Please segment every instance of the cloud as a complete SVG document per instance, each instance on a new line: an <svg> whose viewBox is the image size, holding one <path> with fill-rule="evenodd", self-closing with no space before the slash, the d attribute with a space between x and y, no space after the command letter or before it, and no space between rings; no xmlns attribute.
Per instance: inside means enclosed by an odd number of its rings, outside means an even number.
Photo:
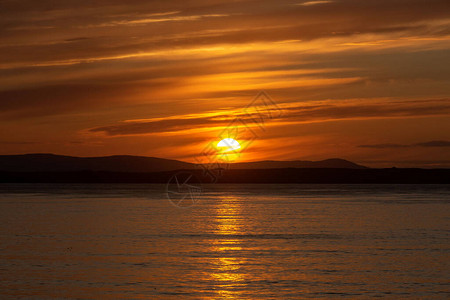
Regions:
<svg viewBox="0 0 450 300"><path fill-rule="evenodd" d="M280 107L284 112L282 116L271 120L270 125L285 124L324 122L332 120L364 119L373 118L397 118L442 115L446 115L450 114L450 103L446 98L445 100L423 101L408 101L389 103L382 103L362 104L349 101L329 101L318 103L306 104L296 103L286 104ZM186 130L199 129L209 129L215 127L225 127L236 117L243 122L250 126L254 126L253 120L258 117L256 114L246 114L237 110L231 110L223 113L206 113L175 116L163 119L159 118L147 120L129 120L113 125L102 126L89 129L90 132L96 133L101 132L111 136L161 133L172 132L181 132ZM363 145L359 147L374 148L385 148L408 147L404 145L386 144L380 145ZM437 144L430 144L426 145L420 145L430 147ZM260 106L260 110L265 108Z"/></svg>
<svg viewBox="0 0 450 300"><path fill-rule="evenodd" d="M322 104L316 104L300 106L296 105L289 107L283 108L287 113L285 119L303 122L308 122L332 120L344 119L391 118L403 118L423 116L446 115L450 114L450 101L446 99L444 100L403 101L391 102L375 101L372 103L369 102L361 103L353 101L336 101L322 102Z"/></svg>
<svg viewBox="0 0 450 300"><path fill-rule="evenodd" d="M95 3L69 1L51 2L43 1L42 5L36 5L34 1L25 1L19 4L15 1L6 1L0 13L0 33L1 39L0 54L4 62L0 66L44 66L75 62L92 63L102 58L114 58L124 60L135 57L140 53L147 53L157 51L172 51L175 47L186 48L210 47L220 44L243 45L256 42L267 43L288 40L309 40L338 37L352 37L347 43L353 42L355 35L370 34L388 35L397 33L404 37L449 36L448 25L450 6L448 0L424 0L394 1L380 0L311 1L303 2L301 6L292 6L292 1L217 1L209 2L200 0L190 1L167 1L156 5L152 2L129 1L125 4L117 1L103 1ZM215 32L209 35L196 35L206 31ZM81 36L86 37L86 41L76 39ZM162 24L168 22L174 23L169 26ZM328 5L311 5L325 3ZM78 42L75 48L73 42Z"/></svg>
<svg viewBox="0 0 450 300"><path fill-rule="evenodd" d="M406 144L382 144L362 145L361 145L357 147L366 148L384 149L401 148L424 147L430 147L437 148L450 147L450 141L428 141L430 142L426 142L404 145Z"/></svg>
<svg viewBox="0 0 450 300"><path fill-rule="evenodd" d="M83 28L104 27L119 26L124 25L131 26L144 25L153 23L168 22L175 22L194 21L201 20L207 18L227 17L227 14L214 14L196 15L174 16L168 16L171 15L179 14L179 10L175 12L160 13L150 14L151 18L145 18L125 20L119 20L107 23L92 25L84 26L80 26Z"/></svg>
<svg viewBox="0 0 450 300"><path fill-rule="evenodd" d="M38 142L24 141L4 141L0 140L0 144L3 145L34 145L38 144Z"/></svg>
<svg viewBox="0 0 450 300"><path fill-rule="evenodd" d="M230 121L215 119L211 117L185 118L179 117L181 118L164 119L145 121L129 121L113 125L93 128L88 131L93 132L103 132L110 136L123 135L147 134L154 133L158 133L171 132L192 129L193 127L200 128L219 126L225 126Z"/></svg>
<svg viewBox="0 0 450 300"><path fill-rule="evenodd" d="M301 3L295 4L297 5L304 6L308 6L322 4L332 3L334 1L323 0L319 0L317 1L309 1Z"/></svg>
<svg viewBox="0 0 450 300"><path fill-rule="evenodd" d="M18 120L24 118L55 115L80 112L103 107L107 105L116 105L127 100L135 86L124 83L119 85L109 84L65 84L30 88L26 89L17 89L4 91L0 91L0 114L3 119L14 119ZM96 98L96 102L91 100Z"/></svg>
<svg viewBox="0 0 450 300"><path fill-rule="evenodd" d="M396 144L390 143L386 143L388 144L379 144L363 145L359 145L358 147L363 148L367 148L384 149L396 148L400 148L411 147L408 145Z"/></svg>
<svg viewBox="0 0 450 300"><path fill-rule="evenodd" d="M431 142L418 143L413 146L428 147L450 147L450 141L429 141Z"/></svg>

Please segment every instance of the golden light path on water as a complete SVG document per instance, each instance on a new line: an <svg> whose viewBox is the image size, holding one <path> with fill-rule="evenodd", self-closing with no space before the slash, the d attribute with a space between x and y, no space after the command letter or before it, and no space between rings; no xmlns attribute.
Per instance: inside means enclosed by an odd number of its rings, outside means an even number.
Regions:
<svg viewBox="0 0 450 300"><path fill-rule="evenodd" d="M213 259L214 270L209 275L211 279L217 284L218 288L217 292L220 299L242 299L241 291L246 290L242 288L237 289L236 286L240 286L245 287L246 275L241 271L241 266L245 264L247 260L243 257L238 257L234 254L239 251L243 250L240 239L236 238L236 235L245 234L243 223L246 220L241 216L242 206L242 201L234 197L220 197L215 208L215 214L214 218L215 228L214 233L221 238L214 240L210 250L221 255Z"/></svg>

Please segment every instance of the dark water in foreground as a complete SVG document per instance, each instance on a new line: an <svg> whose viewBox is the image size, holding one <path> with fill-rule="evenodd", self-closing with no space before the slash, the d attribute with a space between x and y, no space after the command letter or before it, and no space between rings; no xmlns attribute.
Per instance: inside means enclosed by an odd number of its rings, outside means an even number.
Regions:
<svg viewBox="0 0 450 300"><path fill-rule="evenodd" d="M363 298L382 297L394 299L446 299L450 297L450 250L450 186L340 185L208 185L197 205L189 209L178 209L168 202L161 185L0 185L0 298L74 298L219 299L246 299Z"/></svg>

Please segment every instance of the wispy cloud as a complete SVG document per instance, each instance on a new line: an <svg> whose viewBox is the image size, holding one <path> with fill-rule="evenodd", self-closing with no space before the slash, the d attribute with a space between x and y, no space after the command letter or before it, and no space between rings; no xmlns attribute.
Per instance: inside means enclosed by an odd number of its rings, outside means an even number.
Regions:
<svg viewBox="0 0 450 300"><path fill-rule="evenodd" d="M361 145L357 147L366 148L384 149L401 148L422 147L440 148L445 147L450 147L450 141L431 141L427 142L424 142L412 144L397 144L393 143L383 144Z"/></svg>
<svg viewBox="0 0 450 300"><path fill-rule="evenodd" d="M362 6L358 1L306 1L293 8L290 1L271 2L267 1L240 1L238 5L233 2L218 3L213 5L197 0L187 4L181 1L169 2L159 5L157 11L152 3L132 2L126 5L114 1L98 4L77 4L77 10L71 9L74 1L61 2L53 9L44 9L47 5L37 6L31 1L25 1L22 6L12 1L0 12L0 31L2 35L0 54L3 58L0 67L53 66L96 62L100 58L115 58L126 60L140 53L149 53L157 51L171 52L178 49L197 48L213 48L226 44L229 50L243 45L248 51L261 49L256 43L267 44L290 40L305 41L341 37L347 38L339 42L342 46L387 47L392 44L398 44L400 38L437 38L449 36L448 21L450 17L449 2L444 0L414 1L406 6L399 1L366 0ZM75 47L65 41L84 36L90 40ZM333 3L333 14L327 9L325 3ZM335 49L336 45L329 44L320 48L324 49ZM369 36L363 41L357 40L365 33ZM160 26L167 22L172 22L171 26ZM210 31L209 35L195 33ZM297 47L296 52L302 51L302 47ZM305 10L306 5L312 9ZM33 48L24 49L26 45Z"/></svg>
<svg viewBox="0 0 450 300"><path fill-rule="evenodd" d="M125 25L128 26L144 25L153 23L170 22L178 22L191 21L195 21L207 18L211 18L226 17L229 15L225 14L211 14L197 15L175 16L168 16L173 15L180 12L168 12L170 13L153 14L151 15L155 17L137 19L125 20L119 20L107 23L104 23L96 25L81 26L81 28L106 27Z"/></svg>
<svg viewBox="0 0 450 300"><path fill-rule="evenodd" d="M317 0L319 1L308 1L301 3L296 4L294 5L305 6L310 6L314 5L323 4L331 3L334 1L321 0Z"/></svg>
<svg viewBox="0 0 450 300"><path fill-rule="evenodd" d="M389 118L403 118L436 115L450 115L450 103L448 99L433 101L417 101L413 103L407 101L392 103L380 102L364 105L350 101L333 101L305 104L294 103L281 106L285 114L280 118L271 121L270 126L278 126L282 124L298 124L322 122L333 120L367 119L374 118L378 119ZM144 120L128 120L117 124L92 128L88 131L95 133L102 132L109 136L149 134L173 132L181 132L194 129L198 130L225 127L237 116L249 126L255 126L252 122L256 116L243 114L236 110L230 110L222 113L206 113L174 116L169 118L160 118ZM363 145L359 147L374 148L382 148L409 147L406 145L386 144L378 145ZM435 141L416 145L426 147L444 147L446 142Z"/></svg>
<svg viewBox="0 0 450 300"><path fill-rule="evenodd" d="M450 141L431 141L429 142L418 143L414 145L416 146L427 147L450 147Z"/></svg>

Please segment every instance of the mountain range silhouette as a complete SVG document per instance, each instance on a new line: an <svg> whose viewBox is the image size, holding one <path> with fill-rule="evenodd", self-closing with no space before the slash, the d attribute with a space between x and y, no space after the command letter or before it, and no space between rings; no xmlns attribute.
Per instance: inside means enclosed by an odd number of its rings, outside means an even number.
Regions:
<svg viewBox="0 0 450 300"><path fill-rule="evenodd" d="M59 172L82 171L134 172L158 172L171 171L183 169L197 169L198 165L177 160L150 157L122 155L99 157L76 157L51 154L26 154L22 155L0 155L0 171L17 172ZM365 167L343 159L328 159L320 161L264 161L237 163L230 164L230 169L263 169L286 168L334 168L365 169Z"/></svg>
<svg viewBox="0 0 450 300"><path fill-rule="evenodd" d="M75 157L50 154L26 154L22 155L0 155L0 183L158 183L165 184L179 171L189 172L199 178L202 183L212 183L210 176L200 165L174 160L150 157L120 155L116 156L96 157ZM264 161L229 164L229 168L214 171L220 171L221 175L216 183L262 183L266 184L303 183L312 184L316 183L337 184L450 184L450 169L388 168L382 169L370 168L342 159L329 159L320 161Z"/></svg>

